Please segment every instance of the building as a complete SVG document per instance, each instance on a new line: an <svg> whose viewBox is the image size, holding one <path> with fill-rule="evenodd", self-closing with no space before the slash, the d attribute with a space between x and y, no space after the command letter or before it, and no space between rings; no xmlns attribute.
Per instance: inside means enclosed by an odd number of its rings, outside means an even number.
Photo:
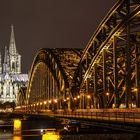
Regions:
<svg viewBox="0 0 140 140"><path fill-rule="evenodd" d="M26 74L22 74L21 71L21 56L18 52L16 48L16 44L15 40L13 24L11 27L11 33L9 45L9 48L5 47L5 51L3 60L0 52L0 104L9 103L16 103L16 98L19 91L21 87L23 87L27 85L28 79L28 75Z"/></svg>

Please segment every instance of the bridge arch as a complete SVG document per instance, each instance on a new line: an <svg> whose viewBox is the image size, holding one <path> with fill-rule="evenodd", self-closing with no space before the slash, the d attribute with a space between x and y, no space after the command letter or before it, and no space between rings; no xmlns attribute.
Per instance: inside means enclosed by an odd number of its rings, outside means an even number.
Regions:
<svg viewBox="0 0 140 140"><path fill-rule="evenodd" d="M34 110L53 109L55 108L60 109L70 108L69 103L73 102L76 109L113 108L126 107L124 108L133 107L140 107L140 39L140 3L136 1L128 0L119 0L112 8L108 13L99 26L91 38L89 42L83 52L80 62L78 60L78 67L73 69L72 65L76 64L72 62L65 64L64 56L58 60L64 52L64 51L60 52L56 50L47 49L41 49L36 55L31 68L30 74L29 81L26 94L26 106L28 110ZM72 70L69 71L65 71L68 67ZM76 50L77 55L81 56L81 53L77 53ZM75 75L71 75L72 72Z"/></svg>
<svg viewBox="0 0 140 140"><path fill-rule="evenodd" d="M128 108L134 106L140 107L139 85L140 81L138 77L140 72L139 63L140 63L139 58L140 57L139 52L139 46L140 40L138 39L140 34L140 30L139 26L140 22L140 3L135 1L127 0L119 0L112 8L108 13L99 26L91 38L83 52L83 55L81 59L78 67L75 73L73 80L73 85L72 90L73 96L78 97L80 101L79 100L78 108L84 109L85 108L105 108L120 107L123 105Z"/></svg>
<svg viewBox="0 0 140 140"><path fill-rule="evenodd" d="M26 93L26 105L29 111L32 107L33 110L53 109L52 110L56 109L60 109L63 108L63 104L62 103L66 97L66 91L69 86L69 84L67 80L67 78L59 62L51 50L51 49L44 48L39 51L38 52L36 55L32 64L31 70L29 76L29 81Z"/></svg>

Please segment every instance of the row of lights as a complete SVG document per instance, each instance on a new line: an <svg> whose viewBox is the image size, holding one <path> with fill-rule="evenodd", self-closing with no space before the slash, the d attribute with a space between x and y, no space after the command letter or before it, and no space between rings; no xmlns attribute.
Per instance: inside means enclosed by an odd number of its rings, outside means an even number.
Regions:
<svg viewBox="0 0 140 140"><path fill-rule="evenodd" d="M80 95L76 96L78 97L74 97L75 102L77 99L80 99ZM91 99L91 96L90 95L86 95L87 99Z"/></svg>
<svg viewBox="0 0 140 140"><path fill-rule="evenodd" d="M39 103L41 106L42 104L46 105L48 101L49 104L53 103L51 102L58 103L58 99L54 99L53 101L51 100L46 101L34 104L31 104L31 106L36 106L37 105L38 107ZM77 99L80 99L80 95L77 95L77 97L74 97L75 102ZM137 92L138 90L138 88L132 88L133 92ZM71 99L68 97L67 98L62 100L65 102L69 100ZM27 106L17 106L16 108L18 109L19 108L24 108ZM91 96L90 95L86 95L87 99L91 99ZM108 96L111 94L108 92L106 92L105 95Z"/></svg>
<svg viewBox="0 0 140 140"><path fill-rule="evenodd" d="M54 103L58 103L58 99L54 99L52 100L45 101L43 102L39 102L35 104L31 104L30 106L36 106L44 104L45 106L48 102L49 104ZM62 100L65 102L67 101L71 98L68 97L65 99Z"/></svg>
<svg viewBox="0 0 140 140"><path fill-rule="evenodd" d="M38 103L34 104L31 104L31 106L36 106L37 105L38 107L39 103L41 106L42 104L46 105L47 103L51 104L53 102L54 103L58 103L58 99L53 99L55 100L50 100ZM74 97L75 102L77 99L80 99L80 95L76 96L78 97ZM70 100L70 98L68 97L65 99L62 100L65 102ZM87 99L91 99L91 96L89 95L87 95Z"/></svg>

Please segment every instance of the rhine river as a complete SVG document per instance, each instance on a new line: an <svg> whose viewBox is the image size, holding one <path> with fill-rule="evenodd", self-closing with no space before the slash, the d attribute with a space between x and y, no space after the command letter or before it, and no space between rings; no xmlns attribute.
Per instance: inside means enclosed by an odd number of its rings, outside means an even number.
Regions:
<svg viewBox="0 0 140 140"><path fill-rule="evenodd" d="M9 121L13 123L10 126L7 120L0 120L0 140L138 140L140 139L139 135L135 134L126 133L122 132L111 131L100 129L96 127L89 128L89 127L82 125L83 126L79 126L78 122L73 125L64 124L63 121L64 120L58 121L51 119L46 120L42 119L33 119L23 120L15 119ZM5 125L4 123L5 121Z"/></svg>

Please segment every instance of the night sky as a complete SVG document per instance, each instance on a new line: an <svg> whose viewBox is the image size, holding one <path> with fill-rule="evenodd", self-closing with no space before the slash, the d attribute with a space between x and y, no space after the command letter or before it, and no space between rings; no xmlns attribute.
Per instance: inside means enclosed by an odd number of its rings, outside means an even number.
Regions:
<svg viewBox="0 0 140 140"><path fill-rule="evenodd" d="M22 56L22 72L27 73L31 66L34 57L37 51L41 48L84 48L99 24L117 0L0 0L0 49L3 55L4 48L6 44L9 48L10 28L11 24L15 25L14 26L17 50Z"/></svg>

